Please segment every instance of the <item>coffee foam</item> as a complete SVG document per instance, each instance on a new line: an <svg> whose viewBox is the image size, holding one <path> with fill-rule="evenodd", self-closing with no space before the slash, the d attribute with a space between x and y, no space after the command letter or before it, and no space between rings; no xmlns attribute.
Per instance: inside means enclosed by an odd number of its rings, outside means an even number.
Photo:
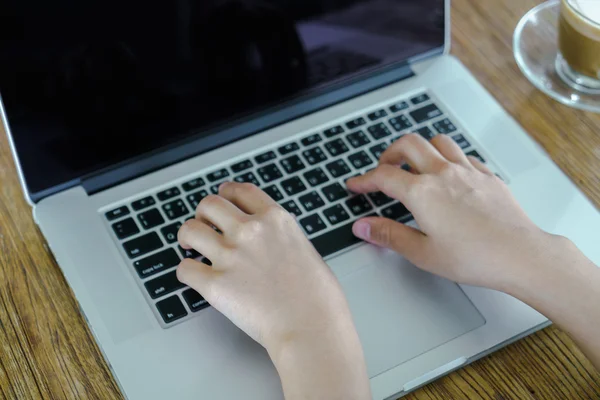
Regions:
<svg viewBox="0 0 600 400"><path fill-rule="evenodd" d="M600 41L600 0L563 0L562 14L572 27L584 35L596 41Z"/></svg>
<svg viewBox="0 0 600 400"><path fill-rule="evenodd" d="M569 3L581 14L595 23L600 25L600 0L569 0Z"/></svg>

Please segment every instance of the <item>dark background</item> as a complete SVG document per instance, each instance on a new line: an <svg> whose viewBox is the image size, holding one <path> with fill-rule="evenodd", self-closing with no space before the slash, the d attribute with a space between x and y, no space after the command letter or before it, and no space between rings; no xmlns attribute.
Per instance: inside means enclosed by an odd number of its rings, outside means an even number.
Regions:
<svg viewBox="0 0 600 400"><path fill-rule="evenodd" d="M306 92L367 70L441 46L443 42L443 0L304 0L290 1L215 0L125 1L102 0L0 0L0 90L29 191L36 192L201 133L205 129ZM401 40L389 52L389 57L376 58L345 54L342 62L330 46L307 50L308 40L297 27L308 23L317 23Z"/></svg>

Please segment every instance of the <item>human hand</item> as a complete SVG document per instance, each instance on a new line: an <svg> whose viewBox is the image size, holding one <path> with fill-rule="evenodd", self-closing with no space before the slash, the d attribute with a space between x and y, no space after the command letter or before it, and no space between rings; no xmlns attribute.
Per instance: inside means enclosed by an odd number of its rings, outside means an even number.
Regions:
<svg viewBox="0 0 600 400"><path fill-rule="evenodd" d="M234 183L227 183L220 186L220 196L209 196L202 201L196 210L196 218L188 221L180 229L178 238L182 248L193 248L212 261L212 267L190 259L183 260L177 271L180 280L198 291L209 303L270 352L277 352L283 344L304 337L325 337L329 332L354 329L347 303L337 279L307 239L293 217L268 196L254 185ZM214 230L212 226L218 228L222 234Z"/></svg>
<svg viewBox="0 0 600 400"><path fill-rule="evenodd" d="M363 176L348 180L348 187L352 192L361 193L381 191L401 201L413 215L420 230L383 218L366 218L356 222L353 228L355 235L371 243L397 251L417 266L425 270L458 282L503 290L511 279L519 275L519 268L538 252L552 245L553 237L539 229L527 216L513 197L508 187L477 159L466 156L457 144L446 135L437 135L430 143L420 136L412 134L404 136L387 149L381 157L379 167ZM411 173L397 167L407 162L412 168Z"/></svg>

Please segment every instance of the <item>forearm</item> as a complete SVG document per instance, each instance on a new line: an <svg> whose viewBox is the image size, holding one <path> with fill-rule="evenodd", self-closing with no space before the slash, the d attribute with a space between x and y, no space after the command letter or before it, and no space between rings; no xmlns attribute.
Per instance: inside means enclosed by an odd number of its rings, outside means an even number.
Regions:
<svg viewBox="0 0 600 400"><path fill-rule="evenodd" d="M370 386L361 345L352 323L343 327L315 336L309 335L299 338L293 338L276 352L271 355L281 379L286 400L305 399L351 399L362 400L371 399Z"/></svg>
<svg viewBox="0 0 600 400"><path fill-rule="evenodd" d="M537 254L527 265L522 267L524 272L522 277L515 279L505 291L533 307L545 315L562 329L571 335L574 340L595 366L600 370L600 270L571 243L561 238L556 238L556 244L549 253Z"/></svg>

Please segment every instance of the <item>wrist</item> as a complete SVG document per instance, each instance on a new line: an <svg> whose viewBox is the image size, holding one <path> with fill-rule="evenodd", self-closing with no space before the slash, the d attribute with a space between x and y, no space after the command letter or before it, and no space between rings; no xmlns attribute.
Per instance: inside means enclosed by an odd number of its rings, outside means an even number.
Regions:
<svg viewBox="0 0 600 400"><path fill-rule="evenodd" d="M540 293L550 291L561 282L572 278L578 275L578 269L581 265L581 259L587 260L570 240L564 237L543 232L540 236L532 240L524 241L524 246L528 251L524 254L518 256L512 268L508 268L508 273L497 289L507 293L527 303Z"/></svg>

